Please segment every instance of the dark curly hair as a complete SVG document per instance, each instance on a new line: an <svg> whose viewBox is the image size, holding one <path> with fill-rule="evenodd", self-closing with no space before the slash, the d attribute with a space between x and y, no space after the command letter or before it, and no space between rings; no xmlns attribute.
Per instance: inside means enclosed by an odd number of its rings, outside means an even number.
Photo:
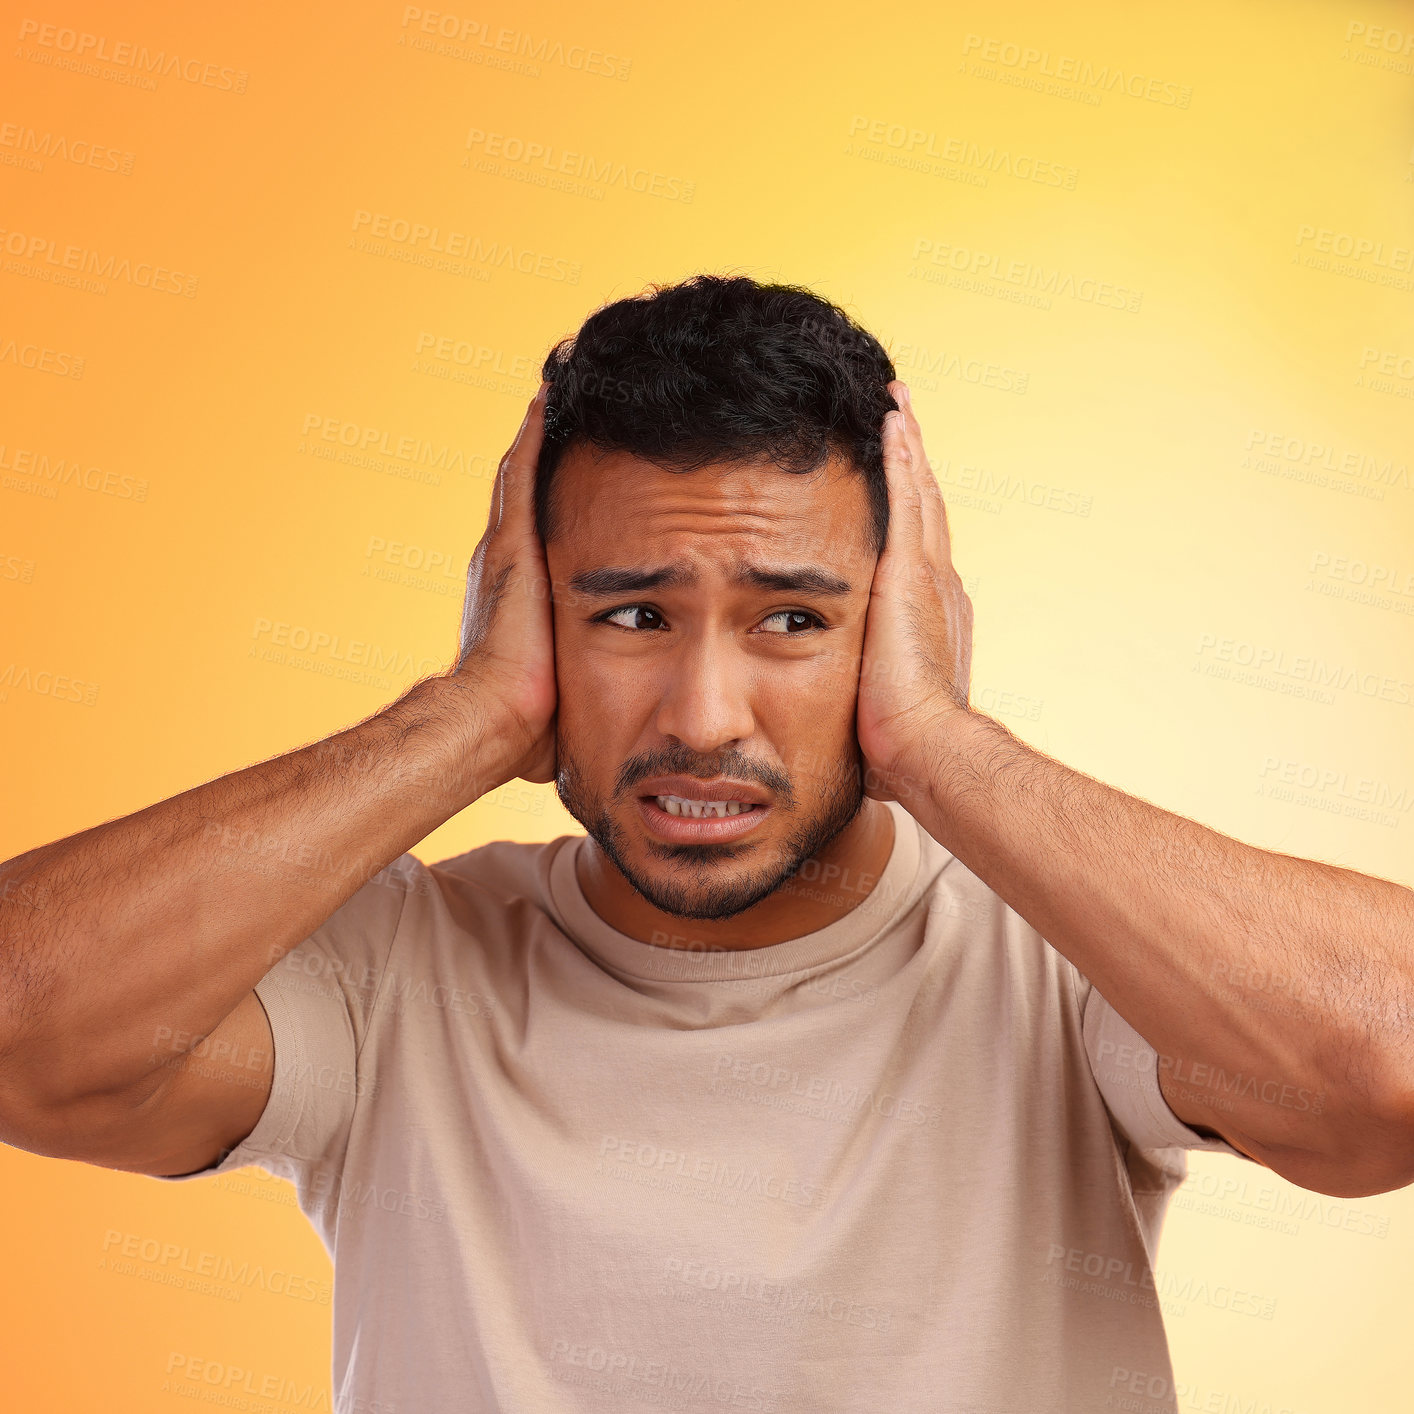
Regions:
<svg viewBox="0 0 1414 1414"><path fill-rule="evenodd" d="M535 491L536 525L545 540L557 524L553 474L568 447L581 441L608 451L623 451L673 471L695 471L714 461L770 457L784 472L805 473L819 468L833 449L865 476L876 554L884 548L890 514L881 439L883 416L897 405L885 385L898 375L884 347L837 306L802 286L760 283L746 276L699 275L603 306L548 353L541 376L550 383Z"/></svg>

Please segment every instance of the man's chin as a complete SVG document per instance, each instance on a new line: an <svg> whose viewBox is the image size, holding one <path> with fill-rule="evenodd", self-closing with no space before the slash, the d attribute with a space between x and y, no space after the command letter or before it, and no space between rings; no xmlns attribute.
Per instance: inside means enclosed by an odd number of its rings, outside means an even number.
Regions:
<svg viewBox="0 0 1414 1414"><path fill-rule="evenodd" d="M746 913L777 890L779 883L773 880L763 885L754 881L743 881L737 888L718 886L709 889L676 887L669 881L651 881L625 874L629 882L642 897L658 911L670 916L687 920L718 921L730 919Z"/></svg>
<svg viewBox="0 0 1414 1414"><path fill-rule="evenodd" d="M625 841L624 832L614 828L604 831L589 831L602 851L639 895L660 912L684 919L717 920L738 916L775 892L794 870L790 862L779 858L773 867L759 863L759 851L752 851L753 863L744 863L741 845L665 845L657 841L647 841L649 857L645 858Z"/></svg>

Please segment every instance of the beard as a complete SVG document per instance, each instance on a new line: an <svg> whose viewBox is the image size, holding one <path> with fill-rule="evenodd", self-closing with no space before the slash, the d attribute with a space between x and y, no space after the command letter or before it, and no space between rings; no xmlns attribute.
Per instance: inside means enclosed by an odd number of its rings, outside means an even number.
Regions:
<svg viewBox="0 0 1414 1414"><path fill-rule="evenodd" d="M650 876L627 861L627 835L612 816L604 797L591 792L564 739L558 740L556 790L560 801L638 894L662 913L685 919L720 920L737 916L775 892L854 821L864 801L862 756L856 748L855 760L839 759L817 808L790 833L773 862L755 865L736 861L761 849L755 842L671 845L647 839L648 853L665 864L664 876ZM740 753L726 752L708 771L679 751L666 750L630 760L620 770L614 796L625 798L633 782L657 775L675 773L697 776L725 775L763 785L777 794L776 809L791 809L796 801L788 778L780 772L762 768Z"/></svg>

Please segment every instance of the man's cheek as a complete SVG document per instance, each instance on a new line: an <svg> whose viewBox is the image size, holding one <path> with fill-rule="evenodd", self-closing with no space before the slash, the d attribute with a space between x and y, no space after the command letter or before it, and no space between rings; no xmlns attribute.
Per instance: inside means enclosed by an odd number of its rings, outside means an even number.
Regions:
<svg viewBox="0 0 1414 1414"><path fill-rule="evenodd" d="M864 764L856 733L857 683L836 678L831 683L799 684L783 700L785 717L762 722L763 733L775 744L800 798L829 796L858 782Z"/></svg>
<svg viewBox="0 0 1414 1414"><path fill-rule="evenodd" d="M626 725L630 714L630 703L640 695L635 691L635 672L632 664L618 660L557 650L555 667L559 698L557 715L561 722L569 721L582 739L593 740L596 732L607 738Z"/></svg>
<svg viewBox="0 0 1414 1414"><path fill-rule="evenodd" d="M822 641L812 660L816 671L826 677L847 681L858 678L863 644L861 634L856 631L843 638L837 633Z"/></svg>

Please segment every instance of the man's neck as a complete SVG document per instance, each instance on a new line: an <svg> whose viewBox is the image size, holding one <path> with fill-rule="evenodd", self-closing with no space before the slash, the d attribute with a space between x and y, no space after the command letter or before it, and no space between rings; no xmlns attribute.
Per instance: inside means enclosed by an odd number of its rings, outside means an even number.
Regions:
<svg viewBox="0 0 1414 1414"><path fill-rule="evenodd" d="M641 896L590 836L584 839L577 853L576 872L581 890L594 912L612 927L637 940L663 946L747 950L793 939L826 927L844 917L867 898L892 855L895 831L893 815L883 803L867 798L850 825L813 857L818 868L804 867L766 898L734 917L720 920L685 918L659 910Z"/></svg>

